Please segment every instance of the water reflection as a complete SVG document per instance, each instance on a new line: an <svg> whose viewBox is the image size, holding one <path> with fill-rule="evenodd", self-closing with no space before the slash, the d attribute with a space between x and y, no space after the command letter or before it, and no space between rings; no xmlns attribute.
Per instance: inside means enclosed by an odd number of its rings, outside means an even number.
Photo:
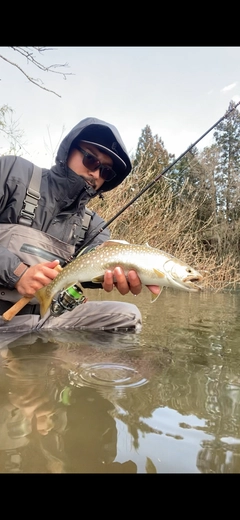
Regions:
<svg viewBox="0 0 240 520"><path fill-rule="evenodd" d="M69 377L69 367L60 358L55 358L56 348L44 345L44 355L39 340L34 346L23 351L17 347L4 353L5 362L2 366L1 381L4 390L1 394L0 423L0 440L1 452L0 461L1 471L12 472L104 472L107 465L107 471L120 471L124 469L129 472L136 472L136 465L130 461L123 464L115 463L117 440L117 431L115 421L111 416L114 406L109 400L104 398L96 389L88 387L75 387Z"/></svg>
<svg viewBox="0 0 240 520"><path fill-rule="evenodd" d="M239 328L240 296L236 294L212 294L192 295L168 291L153 305L144 297L141 301L144 324L141 334L81 333L57 331L53 336L49 333L23 336L1 350L0 377L0 472L113 473L168 473L172 472L215 473L240 472L240 423Z"/></svg>
<svg viewBox="0 0 240 520"><path fill-rule="evenodd" d="M32 334L23 336L18 342L12 342L8 348L1 351L2 359L0 370L1 389L0 412L0 472L84 472L105 473L114 472L137 473L137 464L130 459L121 461L115 460L117 455L117 402L127 396L127 389L134 390L148 383L148 379L139 372L142 361L141 357L134 348L134 343L138 344L137 336L129 336L126 349L126 335L110 335L106 333L95 335L84 333L78 346L72 346L73 334L61 334L61 339L52 338L53 342L47 341L46 334L37 338ZM149 368L142 367L147 376ZM105 343L111 339L111 346Z"/></svg>

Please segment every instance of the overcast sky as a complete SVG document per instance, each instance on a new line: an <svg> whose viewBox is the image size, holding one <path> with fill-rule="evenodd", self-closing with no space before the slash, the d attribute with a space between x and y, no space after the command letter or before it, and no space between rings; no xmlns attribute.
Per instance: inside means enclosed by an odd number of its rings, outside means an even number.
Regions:
<svg viewBox="0 0 240 520"><path fill-rule="evenodd" d="M54 47L42 56L36 54L36 58L46 66L68 63L68 67L61 67L62 72L71 73L65 80L59 75L41 71L28 63L9 47L0 47L0 54L19 65L29 76L41 79L45 87L58 93L59 97L32 84L28 80L17 68L0 59L0 92L1 106L8 105L14 110L13 117L24 132L24 147L21 152L22 156L42 167L49 167L53 163L52 155L57 148L60 140L82 119L89 116L105 120L113 124L118 128L129 153L134 152L144 127L148 124L155 135L162 139L168 152L174 153L177 158L181 154L224 115L231 100L237 103L240 99L240 47L94 47ZM213 136L213 131L196 146L200 149L210 144ZM0 152L4 153L7 147L6 142L0 134Z"/></svg>

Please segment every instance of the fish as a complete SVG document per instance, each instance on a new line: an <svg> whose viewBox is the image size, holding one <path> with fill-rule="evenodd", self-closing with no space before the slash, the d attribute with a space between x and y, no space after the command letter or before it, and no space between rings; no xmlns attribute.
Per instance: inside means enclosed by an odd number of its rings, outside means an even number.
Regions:
<svg viewBox="0 0 240 520"><path fill-rule="evenodd" d="M77 283L85 282L100 283L104 282L104 274L106 270L112 270L119 265L127 277L129 270L135 270L137 273L143 285L156 285L160 287L160 292L156 295L152 295L152 301L155 301L161 294L163 287L170 287L185 290L191 292L196 292L202 289L198 284L202 281L203 277L198 271L183 261L159 249L152 247L148 244L132 244L125 241L117 240L109 240L85 254L80 253L77 257L64 267L56 277L47 285L37 291L35 295L40 304L40 313L42 318L50 307L55 295L61 291L68 288Z"/></svg>

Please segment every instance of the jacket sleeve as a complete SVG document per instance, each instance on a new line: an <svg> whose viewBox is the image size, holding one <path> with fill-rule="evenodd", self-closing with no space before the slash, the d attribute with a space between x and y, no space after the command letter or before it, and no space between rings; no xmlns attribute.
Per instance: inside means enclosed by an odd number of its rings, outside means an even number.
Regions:
<svg viewBox="0 0 240 520"><path fill-rule="evenodd" d="M101 231L103 225L105 225L105 221L96 213L94 211L91 219L90 224L83 243L81 249L85 247L84 244L88 242L90 239L92 237L98 232L97 236L88 244L84 250L83 255L110 239L110 232L107 227ZM81 284L83 288L91 288L95 289L102 288L103 285L90 282L83 282Z"/></svg>
<svg viewBox="0 0 240 520"><path fill-rule="evenodd" d="M16 255L4 247L0 245L0 284L11 289L13 289L16 283L22 275L25 270L26 270L27 266L23 264L20 258ZM8 180L10 173L16 162L16 156L2 156L0 159L0 219L2 214L7 206L8 202L10 187Z"/></svg>
<svg viewBox="0 0 240 520"><path fill-rule="evenodd" d="M25 265L18 256L12 253L4 247L0 246L0 284L10 289L14 289L15 285L20 278L29 266Z"/></svg>

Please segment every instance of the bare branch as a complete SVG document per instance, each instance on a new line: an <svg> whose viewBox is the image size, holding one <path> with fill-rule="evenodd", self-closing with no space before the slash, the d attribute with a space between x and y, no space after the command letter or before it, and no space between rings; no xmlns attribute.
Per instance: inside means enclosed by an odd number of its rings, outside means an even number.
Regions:
<svg viewBox="0 0 240 520"><path fill-rule="evenodd" d="M63 75L64 79L68 79L65 77L68 75L72 75L72 73L64 73L59 71L53 70L52 69L59 67L69 67L68 63L62 64L54 64L47 67L43 65L43 64L36 60L32 52L31 52L26 49L31 49L27 47L26 48L22 47L11 47L13 50L18 52L24 56L27 60L31 62L39 68L44 71L49 71L53 73ZM53 48L40 47L32 47L41 54L46 51L57 50Z"/></svg>
<svg viewBox="0 0 240 520"><path fill-rule="evenodd" d="M38 52L41 55L46 51L56 50L52 48L40 47L9 47L12 49L22 55L27 61L32 63L36 67L45 72L50 72L54 74L58 74L62 75L63 79L66 80L68 75L74 75L71 73L66 73L55 69L62 67L68 67L68 63L62 64L53 64L49 66L45 66L39 61L38 61L34 55L34 51ZM42 80L38 78L34 78L30 76L16 63L7 58L0 54L0 58L7 62L11 65L17 68L29 81L45 91L49 92L61 97L59 94L54 91L49 89L44 86Z"/></svg>
<svg viewBox="0 0 240 520"><path fill-rule="evenodd" d="M61 134L58 141L55 146L56 147L53 147L52 140L50 132L50 128L48 125L47 128L48 136L49 140L49 144L46 143L45 138L44 140L44 144L47 151L48 154L49 152L51 159L51 164L54 162L56 154L62 140L65 130L65 126L63 125L62 129Z"/></svg>

